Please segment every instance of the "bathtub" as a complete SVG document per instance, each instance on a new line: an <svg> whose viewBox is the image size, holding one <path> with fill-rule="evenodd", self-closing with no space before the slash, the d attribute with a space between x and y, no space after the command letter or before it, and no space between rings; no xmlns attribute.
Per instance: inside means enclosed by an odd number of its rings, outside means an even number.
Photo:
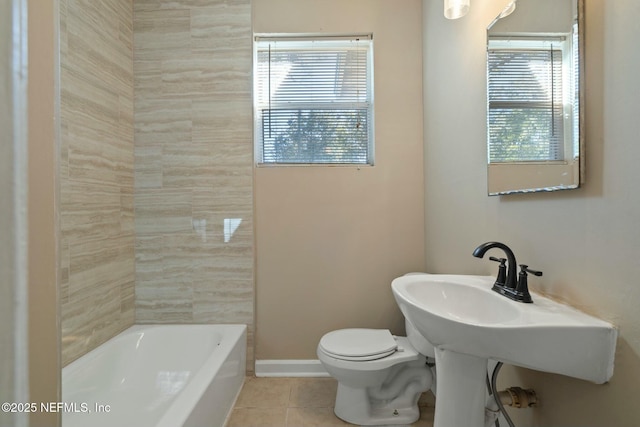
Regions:
<svg viewBox="0 0 640 427"><path fill-rule="evenodd" d="M222 427L244 382L246 357L246 325L135 325L62 369L62 427L114 427L125 426L148 427Z"/></svg>

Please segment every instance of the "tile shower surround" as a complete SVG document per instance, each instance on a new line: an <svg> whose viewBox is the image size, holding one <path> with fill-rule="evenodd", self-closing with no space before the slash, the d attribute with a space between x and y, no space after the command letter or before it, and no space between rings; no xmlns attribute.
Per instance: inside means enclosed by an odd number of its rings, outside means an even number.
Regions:
<svg viewBox="0 0 640 427"><path fill-rule="evenodd" d="M66 364L107 340L134 323L135 260L134 255L134 123L132 2L128 0L103 0L96 2L73 0L60 0L60 94L61 133L60 190L61 258L62 363Z"/></svg>
<svg viewBox="0 0 640 427"><path fill-rule="evenodd" d="M136 0L134 4L135 154L136 306L136 323L241 323L249 325L247 367L253 370L253 192L251 73L252 65L251 7L249 0L176 1Z"/></svg>
<svg viewBox="0 0 640 427"><path fill-rule="evenodd" d="M249 325L248 367L253 366L253 221L252 204L251 9L249 0L183 0L103 0L99 2L60 0L62 156L61 160L62 286L63 365L82 355L134 323L243 323Z"/></svg>

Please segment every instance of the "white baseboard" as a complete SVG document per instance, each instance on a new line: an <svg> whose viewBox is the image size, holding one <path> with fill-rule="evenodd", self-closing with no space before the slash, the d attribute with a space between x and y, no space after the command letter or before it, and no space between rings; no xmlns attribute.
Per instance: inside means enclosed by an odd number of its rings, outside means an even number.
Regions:
<svg viewBox="0 0 640 427"><path fill-rule="evenodd" d="M256 360L255 365L255 375L258 377L329 377L329 375L319 360L309 359L311 360Z"/></svg>

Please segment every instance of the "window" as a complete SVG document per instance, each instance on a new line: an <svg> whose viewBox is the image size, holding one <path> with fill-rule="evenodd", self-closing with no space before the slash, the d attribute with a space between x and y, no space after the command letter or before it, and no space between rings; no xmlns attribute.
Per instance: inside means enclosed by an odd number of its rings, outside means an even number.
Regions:
<svg viewBox="0 0 640 427"><path fill-rule="evenodd" d="M565 117L571 117L570 112L574 108L575 90L571 86L570 79L574 66L569 42L562 37L539 40L511 40L490 39L488 53L488 107L489 163L520 161L563 161L573 151L573 122L565 123Z"/></svg>
<svg viewBox="0 0 640 427"><path fill-rule="evenodd" d="M254 107L256 158L258 163L267 164L373 164L373 117L372 42L370 36L317 38L257 36L255 42Z"/></svg>

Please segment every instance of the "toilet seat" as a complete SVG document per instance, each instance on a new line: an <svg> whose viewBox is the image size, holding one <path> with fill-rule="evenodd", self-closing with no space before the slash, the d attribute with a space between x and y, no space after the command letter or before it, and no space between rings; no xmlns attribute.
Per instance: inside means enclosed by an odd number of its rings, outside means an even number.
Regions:
<svg viewBox="0 0 640 427"><path fill-rule="evenodd" d="M395 339L389 330L353 328L333 331L326 334L322 337L319 344L319 348L326 354L337 359L349 361L367 361L379 359L386 357L396 352L398 345Z"/></svg>

